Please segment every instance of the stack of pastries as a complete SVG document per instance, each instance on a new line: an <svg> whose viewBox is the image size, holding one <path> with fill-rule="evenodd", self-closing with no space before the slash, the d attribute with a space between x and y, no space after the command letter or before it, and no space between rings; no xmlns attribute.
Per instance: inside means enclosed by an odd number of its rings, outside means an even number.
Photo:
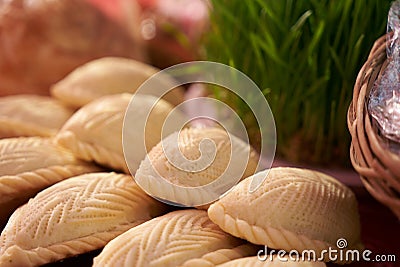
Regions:
<svg viewBox="0 0 400 267"><path fill-rule="evenodd" d="M164 121L177 104L183 101L183 89L179 86L159 100L153 95L134 95L139 99L132 108L138 122L145 117L144 111L152 110L146 120L145 129L138 128L128 130L128 141L134 149L132 159L127 165L123 145L123 128L125 112L133 95L143 81L155 73L156 69L133 60L118 58L104 58L83 65L51 87L51 96L18 95L0 98L0 221L2 229L0 240L0 266L39 266L99 250L92 262L93 266L326 266L324 262L332 261L327 257L309 261L277 260L262 260L256 256L264 247L287 251L296 250L300 252L311 249L318 253L330 247L336 248L338 239L344 238L348 243L344 250L362 249L359 218L356 199L351 190L330 176L311 170L292 168L274 168L262 171L257 170L259 160L257 154L249 145L234 138L220 127L194 128L187 124L181 131L161 127ZM208 202L202 199L203 195L174 190L175 186L192 189L214 183L222 187L218 180L228 168L237 185L220 197ZM199 160L207 150L201 149L204 139L213 142L215 150L211 164L196 171L188 164L183 169L170 161L174 159L201 165ZM255 191L249 190L252 178L262 182ZM139 138L137 132L144 132L145 142ZM168 85L171 81L165 80L158 84ZM233 153L237 162L231 162ZM185 207L175 205L184 202ZM348 263L339 259L337 263Z"/></svg>

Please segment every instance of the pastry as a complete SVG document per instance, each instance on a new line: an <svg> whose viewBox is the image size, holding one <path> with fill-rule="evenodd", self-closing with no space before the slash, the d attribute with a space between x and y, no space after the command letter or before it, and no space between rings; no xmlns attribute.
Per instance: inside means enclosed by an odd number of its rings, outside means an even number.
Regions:
<svg viewBox="0 0 400 267"><path fill-rule="evenodd" d="M37 266L101 248L112 239L130 228L161 214L165 208L162 203L158 202L144 193L135 183L131 176L113 173L91 173L71 178L58 183L40 192L26 204L17 209L12 215L0 237L0 266Z"/></svg>
<svg viewBox="0 0 400 267"><path fill-rule="evenodd" d="M194 258L198 258L210 252L225 248L233 248L244 242L231 236L224 232L216 225L210 221L205 211L192 209L193 210L185 210L175 211L149 221L131 229L116 238L106 245L102 252L94 260L94 267L118 266L120 267L127 266L140 266L153 267L160 266L167 267L169 266L174 267L179 266L188 260Z"/></svg>
<svg viewBox="0 0 400 267"><path fill-rule="evenodd" d="M162 199L188 206L200 206L212 202L228 190L242 178L253 174L257 168L258 160L257 154L247 143L232 135L230 140L228 133L219 128L209 127L211 128L186 128L167 137L150 151L138 169L135 178L139 185L147 192Z"/></svg>
<svg viewBox="0 0 400 267"><path fill-rule="evenodd" d="M1 97L0 100L0 138L24 136L43 136L45 137L54 135L69 118L73 115L73 110L66 107L57 100L50 97L33 95L11 95L13 96Z"/></svg>
<svg viewBox="0 0 400 267"><path fill-rule="evenodd" d="M0 139L0 224L5 223L12 211L20 205L25 203L31 197L41 190L64 179L84 173L99 171L99 167L93 165L76 159L72 153L57 145L48 138L34 137L22 137L18 138Z"/></svg>
<svg viewBox="0 0 400 267"><path fill-rule="evenodd" d="M62 80L52 86L51 93L54 97L67 104L74 107L80 107L95 99L105 95L125 93L135 93L138 88L148 79L153 75L161 71L147 64L132 59L113 57L106 57L91 61L77 68ZM173 88L174 83L171 76L163 75L157 79L156 87L151 87L151 89L139 92L142 94L154 94L158 97L169 89L169 86ZM182 103L184 98L183 94L184 90L182 87L178 87L165 95L164 99L175 105Z"/></svg>
<svg viewBox="0 0 400 267"><path fill-rule="evenodd" d="M103 97L95 100L77 111L65 124L55 138L58 144L69 149L79 158L89 161L93 161L97 163L111 168L129 173L129 169L125 161L122 144L124 116L131 99L132 95L128 94L117 94ZM138 104L131 108L132 115L134 119L132 129L127 129L126 139L133 151L135 160L129 163L134 174L141 161L145 156L146 151L158 143L161 139L161 131L164 120L172 109L172 105L162 99L158 101L151 113L150 110L156 101L155 97L148 95L135 95ZM139 126L140 122L147 122L146 128ZM146 148L144 146L144 131ZM147 119L147 113L151 114ZM169 129L164 129L167 133Z"/></svg>
<svg viewBox="0 0 400 267"><path fill-rule="evenodd" d="M330 247L337 249L337 241L344 238L348 244L343 250L350 249L360 249L362 245L360 239L360 223L356 199L352 191L335 179L319 172L304 169L292 168L273 168L268 171L263 171L245 179L218 201L211 205L208 211L210 219L230 234L246 239L255 244L265 245L271 248L289 251L294 249L300 252L312 248L317 254ZM256 191L250 192L249 188L252 178L267 177ZM325 260L329 260L326 256Z"/></svg>
<svg viewBox="0 0 400 267"><path fill-rule="evenodd" d="M249 243L245 243L247 244L240 245L236 247L228 249L228 248L221 249L214 251L208 253L199 258L190 259L181 265L181 267L213 267L226 262L232 261L235 259L242 258L248 256L256 255L259 247Z"/></svg>
<svg viewBox="0 0 400 267"><path fill-rule="evenodd" d="M258 257L252 256L254 257L249 257L238 259L224 263L216 266L221 267L326 267L326 264L324 262L312 261L291 260L289 257L282 257L281 256L282 260L276 256L272 261L268 259L264 261L260 260Z"/></svg>

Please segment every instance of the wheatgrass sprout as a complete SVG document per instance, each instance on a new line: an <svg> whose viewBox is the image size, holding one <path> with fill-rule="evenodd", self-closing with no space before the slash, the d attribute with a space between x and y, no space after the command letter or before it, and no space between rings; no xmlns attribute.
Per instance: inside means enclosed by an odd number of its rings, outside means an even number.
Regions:
<svg viewBox="0 0 400 267"><path fill-rule="evenodd" d="M299 161L311 163L348 164L349 136L346 125L346 114L351 98L356 77L374 42L378 37L384 34L387 16L391 1L383 0L304 0L300 1L286 0L214 0L213 5L211 29L205 36L204 43L205 58L230 65L242 71L255 81L269 102L275 118L277 131L277 153L291 161ZM233 107L245 121L250 132L257 132L257 126L248 114L249 110L243 102L237 99L233 95L214 88L215 97L222 99Z"/></svg>

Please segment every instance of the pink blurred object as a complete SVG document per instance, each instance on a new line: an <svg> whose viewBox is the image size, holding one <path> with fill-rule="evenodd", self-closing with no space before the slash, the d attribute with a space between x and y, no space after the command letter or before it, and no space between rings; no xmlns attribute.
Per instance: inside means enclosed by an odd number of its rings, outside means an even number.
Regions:
<svg viewBox="0 0 400 267"><path fill-rule="evenodd" d="M171 65L187 61L197 60L200 58L199 51L199 40L207 29L209 24L209 19L210 3L205 0L137 0L143 9L141 27L141 34L148 47L148 52L151 62L160 68L164 68Z"/></svg>
<svg viewBox="0 0 400 267"><path fill-rule="evenodd" d="M172 23L184 32L188 36L191 41L197 41L202 34L206 28L208 24L209 14L209 9L208 2L201 0L193 0L189 1L185 0L161 0L152 2L157 2L156 12L165 17L168 21Z"/></svg>
<svg viewBox="0 0 400 267"><path fill-rule="evenodd" d="M209 23L209 14L211 5L208 0L108 0L86 0L97 7L98 9L118 23L125 25L136 23L137 13L139 17L140 31L140 36L145 42L151 62L158 67L163 68L177 63L199 59L199 48L198 44L199 40L208 27ZM139 12L135 11L139 6Z"/></svg>
<svg viewBox="0 0 400 267"><path fill-rule="evenodd" d="M106 15L116 21L121 21L122 14L121 5L121 0L85 0L88 2L99 9L101 11Z"/></svg>

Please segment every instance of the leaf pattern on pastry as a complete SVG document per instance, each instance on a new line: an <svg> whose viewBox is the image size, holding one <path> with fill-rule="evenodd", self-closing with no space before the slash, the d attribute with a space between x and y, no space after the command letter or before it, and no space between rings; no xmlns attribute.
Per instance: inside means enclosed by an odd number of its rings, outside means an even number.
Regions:
<svg viewBox="0 0 400 267"><path fill-rule="evenodd" d="M73 110L68 108L63 105L59 101L47 96L29 95L13 95L0 98L0 138L24 136L41 136L46 137L54 135L69 118L73 115Z"/></svg>
<svg viewBox="0 0 400 267"><path fill-rule="evenodd" d="M126 93L135 93L142 84L153 75L160 71L160 70L141 62L126 58L110 57L103 57L89 62L77 68L62 80L51 87L51 94L56 98L70 106L75 107L81 107L98 98L107 95ZM141 92L143 94L153 94L157 96L162 94L156 89L165 90L175 87L171 77L165 76L158 76L157 85L151 91ZM163 98L167 101L175 105L184 101L184 89L181 87L177 87L167 93Z"/></svg>
<svg viewBox="0 0 400 267"><path fill-rule="evenodd" d="M81 108L69 119L56 136L56 142L61 145L69 149L79 158L89 161L94 161L99 164L129 173L124 157L122 145L122 132L125 113L132 96L129 94L117 94L107 96L97 99ZM148 149L158 143L161 138L161 129L162 121L172 109L171 105L165 101L161 100L154 106L154 114L158 115L157 117L150 115L147 121L146 130L152 133L152 135L146 135L146 145ZM147 114L143 114L147 109L152 107L156 102L154 97L145 95L136 95L140 100L141 106L133 107L133 111L137 113L137 119L145 120ZM143 133L143 129L138 128L130 131L131 135L127 136L132 142L132 147L138 148L133 152L137 154L138 161L135 166L139 164L144 157L146 152L143 146L143 151L139 149L143 144L143 140L136 135Z"/></svg>
<svg viewBox="0 0 400 267"><path fill-rule="evenodd" d="M149 221L131 229L108 243L99 256L94 259L94 266L146 266L150 267L163 266L178 266L191 258L200 257L210 252L224 248L232 248L244 242L231 236L222 231L219 227L210 221L205 211L197 210L182 210L180 211L175 211Z"/></svg>
<svg viewBox="0 0 400 267"><path fill-rule="evenodd" d="M257 173L254 176L268 176L258 189L253 194L249 191L252 175L241 182L220 200L210 206L208 212L210 219L232 235L244 238L253 243L288 251L294 249L301 251L308 249L313 249L318 252L329 247L336 248L336 241L340 238L345 238L350 245L345 249L360 249L362 245L360 239L360 225L356 199L351 190L332 177L315 171L293 168L274 168L270 170Z"/></svg>
<svg viewBox="0 0 400 267"><path fill-rule="evenodd" d="M131 176L113 173L94 173L82 175L63 181L48 188L38 194L26 204L22 206L14 212L0 237L0 266L37 266L101 248L109 241L130 228L164 212L164 205L151 198L138 187Z"/></svg>
<svg viewBox="0 0 400 267"><path fill-rule="evenodd" d="M277 258L276 254L272 261L269 257L265 261L261 260L257 257L248 257L234 260L223 264L217 265L219 267L326 267L326 264L324 262L310 261L302 261L292 260L288 257L283 257Z"/></svg>
<svg viewBox="0 0 400 267"><path fill-rule="evenodd" d="M2 225L14 209L23 204L31 197L41 190L64 179L84 173L99 171L98 167L76 159L72 153L57 145L49 138L33 137L22 137L18 138L0 139L0 222Z"/></svg>
<svg viewBox="0 0 400 267"><path fill-rule="evenodd" d="M227 262L235 260L233 259L243 258L243 257L256 255L259 247L249 243L248 243L232 248L228 249L228 248L216 250L208 253L199 258L190 259L182 264L181 267L214 267L218 265Z"/></svg>
<svg viewBox="0 0 400 267"><path fill-rule="evenodd" d="M23 137L19 138L9 138L0 140L0 175L15 175L20 173L50 166L59 165L75 164L79 162L71 152L53 143L51 139L38 137Z"/></svg>
<svg viewBox="0 0 400 267"><path fill-rule="evenodd" d="M185 128L166 137L151 150L140 165L135 177L137 182L149 193L166 200L189 206L199 206L210 203L228 190L239 180L252 174L256 171L258 160L258 155L247 143L217 127L207 128ZM198 190L194 193L189 191L195 187L205 186L204 191ZM188 191L182 188L189 187ZM181 186L180 188L170 184ZM162 182L167 180L169 183Z"/></svg>
<svg viewBox="0 0 400 267"><path fill-rule="evenodd" d="M149 175L145 172L151 170L148 165L151 164L155 169L156 173L150 174L156 176L158 172L165 179L173 183L178 185L195 187L204 185L210 183L223 174L230 162L232 150L229 135L222 129L210 127L211 128L186 128L169 136L159 143L149 152L148 157L141 165L138 174L143 175ZM203 161L195 162L204 156L204 161L207 160L206 155L202 155L200 149L201 143L206 140L210 140L215 144L216 154L214 159L209 166L203 170L197 171L201 168L195 164L202 165ZM243 171L243 177L246 177L254 173L258 162L256 154L248 145L242 142L244 147L247 147L247 151L239 151L243 153L242 160L247 160L243 157L249 157L247 168ZM176 167L193 167L191 166L185 166L186 162L180 162L180 157L174 156L178 154L182 154L182 160L190 160L193 166L194 171L190 172ZM169 145L174 142L178 142L178 146ZM167 157L166 153L172 156ZM173 160L172 164L169 159Z"/></svg>

